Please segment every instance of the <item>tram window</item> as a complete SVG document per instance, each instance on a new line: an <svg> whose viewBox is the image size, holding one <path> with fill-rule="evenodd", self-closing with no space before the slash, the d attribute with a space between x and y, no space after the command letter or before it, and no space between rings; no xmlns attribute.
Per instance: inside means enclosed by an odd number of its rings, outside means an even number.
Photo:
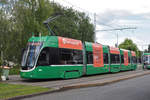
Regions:
<svg viewBox="0 0 150 100"><path fill-rule="evenodd" d="M148 56L144 56L143 59L144 62L147 62L148 60Z"/></svg>
<svg viewBox="0 0 150 100"><path fill-rule="evenodd" d="M105 53L103 54L104 64L108 64L108 53Z"/></svg>
<svg viewBox="0 0 150 100"><path fill-rule="evenodd" d="M119 64L120 62L120 58L119 54L110 54L111 62L111 64Z"/></svg>
<svg viewBox="0 0 150 100"><path fill-rule="evenodd" d="M37 65L41 66L48 65L58 65L73 64L83 64L83 55L81 50L76 50L61 48L56 48L51 47L43 49L39 57Z"/></svg>
<svg viewBox="0 0 150 100"><path fill-rule="evenodd" d="M59 49L57 48L56 48L49 47L45 48L41 51L37 64L39 66L53 65L58 65L59 63Z"/></svg>
<svg viewBox="0 0 150 100"><path fill-rule="evenodd" d="M86 51L87 63L88 64L93 64L93 52L87 51Z"/></svg>
<svg viewBox="0 0 150 100"><path fill-rule="evenodd" d="M73 62L73 63L78 64L83 64L83 52L80 50L73 50L73 60L72 58Z"/></svg>
<svg viewBox="0 0 150 100"><path fill-rule="evenodd" d="M137 63L137 60L135 56L132 56L132 63Z"/></svg>
<svg viewBox="0 0 150 100"><path fill-rule="evenodd" d="M60 57L59 52L59 48L57 48L49 47L49 65L59 65L60 63Z"/></svg>
<svg viewBox="0 0 150 100"><path fill-rule="evenodd" d="M128 63L130 63L130 55L128 58Z"/></svg>
<svg viewBox="0 0 150 100"><path fill-rule="evenodd" d="M37 65L43 66L44 65L49 65L49 49L48 48L44 48L41 52L39 56L38 63Z"/></svg>
<svg viewBox="0 0 150 100"><path fill-rule="evenodd" d="M63 64L83 64L83 55L81 50L76 50L68 49L60 48L60 63Z"/></svg>
<svg viewBox="0 0 150 100"><path fill-rule="evenodd" d="M121 55L121 63L124 64L124 55Z"/></svg>
<svg viewBox="0 0 150 100"><path fill-rule="evenodd" d="M72 63L68 61L71 60L71 50L65 49L61 49L60 47L60 53L59 51L60 55L60 63L63 64L67 64Z"/></svg>

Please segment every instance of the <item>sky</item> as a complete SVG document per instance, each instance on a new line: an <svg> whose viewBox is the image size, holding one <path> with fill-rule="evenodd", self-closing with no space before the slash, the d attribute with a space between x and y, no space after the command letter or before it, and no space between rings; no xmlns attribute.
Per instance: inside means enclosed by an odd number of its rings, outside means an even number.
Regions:
<svg viewBox="0 0 150 100"><path fill-rule="evenodd" d="M150 44L150 0L52 0L66 7L72 7L77 10L84 12L91 18L91 22L94 23L94 12L96 15L96 41L99 43L106 45L115 46L115 45L117 42L117 33L118 35L118 44L122 43L126 38L132 39L134 43L136 43L139 49L142 50L146 49L148 48L148 44ZM114 29L118 28L134 28L132 29L121 30L115 31L117 30L111 31L101 31L104 30Z"/></svg>

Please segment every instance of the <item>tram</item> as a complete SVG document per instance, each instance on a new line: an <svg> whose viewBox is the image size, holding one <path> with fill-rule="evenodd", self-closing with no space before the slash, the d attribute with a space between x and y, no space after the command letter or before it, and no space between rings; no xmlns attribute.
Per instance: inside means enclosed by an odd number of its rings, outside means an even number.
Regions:
<svg viewBox="0 0 150 100"><path fill-rule="evenodd" d="M143 56L143 69L150 69L150 53L144 53Z"/></svg>
<svg viewBox="0 0 150 100"><path fill-rule="evenodd" d="M38 37L32 36L28 41L27 46L23 53L21 65L20 75L22 78L33 79L52 79L63 78L61 79L77 78L86 75L90 75L113 72L112 73L123 71L131 70L135 70L137 66L136 60L136 56L135 52L127 50L121 49L100 44L96 43L86 42L82 42L79 40L57 36L44 36ZM150 57L150 56L146 56L146 57Z"/></svg>

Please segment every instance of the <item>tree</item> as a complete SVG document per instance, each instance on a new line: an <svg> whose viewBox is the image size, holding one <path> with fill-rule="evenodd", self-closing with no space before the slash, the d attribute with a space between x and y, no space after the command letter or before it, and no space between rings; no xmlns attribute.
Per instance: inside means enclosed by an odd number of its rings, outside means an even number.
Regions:
<svg viewBox="0 0 150 100"><path fill-rule="evenodd" d="M11 34L11 22L8 18L6 13L5 13L3 9L1 9L0 12L0 52L3 52L4 55L8 53L6 52L10 49L9 48L10 43L9 36L11 36L10 32ZM4 59L8 57L4 56L5 58Z"/></svg>
<svg viewBox="0 0 150 100"><path fill-rule="evenodd" d="M38 33L47 31L47 30L43 24L42 22L48 18L52 13L52 8L50 3L49 0L19 0L21 1L15 0L2 0L4 1L0 1L1 4L3 4L2 8L0 10L0 19L1 17L0 24L0 43L2 46L0 49L1 50L3 51L4 55L4 59L5 59L19 63L21 59L21 50L23 48L25 48L25 46L29 38L32 34L31 33L33 32L37 34ZM19 51L20 53L18 53Z"/></svg>
<svg viewBox="0 0 150 100"><path fill-rule="evenodd" d="M135 43L134 44L132 40L127 38L128 39L123 40L125 41L123 42L119 45L119 48L125 49L133 51L135 51L137 56L140 57L139 49L138 48L136 44Z"/></svg>
<svg viewBox="0 0 150 100"><path fill-rule="evenodd" d="M57 4L53 4L48 0L1 0L0 3L4 5L0 8L0 44L4 45L0 48L4 53L5 60L14 61L12 62L20 63L21 59L21 51L23 47L24 49L29 39L32 35L33 32L35 35L39 35L40 32L43 35L48 35L49 32L43 23L46 19L57 14L63 14L59 18L48 24L50 25L52 30L57 34L55 35L62 36L77 39L84 41L88 41L93 42L94 30L93 24L90 23L90 21L89 17L84 14L86 13L79 12L70 8L62 7L61 5Z"/></svg>
<svg viewBox="0 0 150 100"><path fill-rule="evenodd" d="M50 23L51 26L53 31L54 31L56 35L61 36L77 39L84 41L86 41L93 42L94 40L93 41L94 32L94 28L93 24L90 23L90 21L89 17L85 15L85 13L80 12L76 11L71 8L67 8L63 7L58 4L53 4L54 10L54 11L53 15L60 14L62 15L56 20Z"/></svg>

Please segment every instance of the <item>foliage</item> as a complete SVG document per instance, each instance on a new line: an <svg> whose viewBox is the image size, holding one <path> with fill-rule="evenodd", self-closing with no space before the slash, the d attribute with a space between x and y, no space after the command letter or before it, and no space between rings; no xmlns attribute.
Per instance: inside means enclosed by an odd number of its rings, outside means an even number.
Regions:
<svg viewBox="0 0 150 100"><path fill-rule="evenodd" d="M34 86L19 85L12 84L0 83L0 99L6 99L18 96L26 95L30 95L31 94L45 92L51 90L47 88L45 88Z"/></svg>
<svg viewBox="0 0 150 100"><path fill-rule="evenodd" d="M59 6L61 5L56 4L52 5L54 6L54 11L56 11L52 14L56 15L57 14L61 14L61 15L58 19L51 23L50 24L52 28L52 29L55 33L56 35L61 36L68 37L81 40L84 41L94 42L93 41L94 32L94 28L93 24L90 23L90 21L89 17L84 14L86 13L77 12L79 11L74 11L73 9L69 8L70 9Z"/></svg>
<svg viewBox="0 0 150 100"><path fill-rule="evenodd" d="M135 43L134 44L132 40L127 38L128 39L123 40L125 41L123 42L119 45L119 48L125 49L133 51L135 51L137 56L140 57L139 49L138 48L136 44Z"/></svg>
<svg viewBox="0 0 150 100"><path fill-rule="evenodd" d="M2 69L0 67L0 77L2 73ZM1 81L1 76L0 79Z"/></svg>
<svg viewBox="0 0 150 100"><path fill-rule="evenodd" d="M85 13L80 12L76 11L71 8L65 8L58 4L53 4L48 0L1 0L0 3L3 5L0 9L0 52L2 52L4 56L3 57L4 60L6 60L14 62L18 64L21 62L21 54L22 48L25 48L28 40L32 35L32 33L35 33L35 35L39 35L40 33L43 35L48 35L49 33L47 29L43 23L46 19L57 14L62 14L62 16L61 16L54 21L49 23L49 26L50 24L52 30L58 35L82 40L83 41L93 41L94 32L94 28L90 21L89 17L85 15Z"/></svg>
<svg viewBox="0 0 150 100"><path fill-rule="evenodd" d="M18 75L20 71L20 67L19 69L16 65L15 67L11 68L9 72L9 75ZM2 74L2 70L4 69L0 68L0 77ZM0 79L1 81L1 76Z"/></svg>
<svg viewBox="0 0 150 100"><path fill-rule="evenodd" d="M20 68L16 67L12 67L14 68L10 69L9 75L18 75L20 71Z"/></svg>

